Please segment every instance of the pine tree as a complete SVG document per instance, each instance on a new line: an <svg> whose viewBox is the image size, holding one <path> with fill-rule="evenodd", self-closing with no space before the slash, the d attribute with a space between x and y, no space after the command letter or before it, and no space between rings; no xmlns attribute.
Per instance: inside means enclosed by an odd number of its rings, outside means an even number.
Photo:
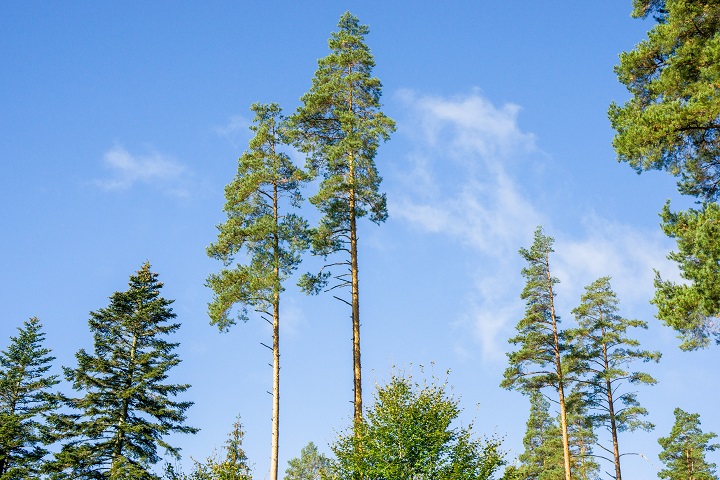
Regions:
<svg viewBox="0 0 720 480"><path fill-rule="evenodd" d="M677 239L679 251L668 256L677 263L682 276L689 281L679 285L663 279L657 274L655 300L660 320L678 331L682 340L681 348L687 350L705 347L713 335L720 344L718 324L720 305L716 268L720 259L720 208L717 203L720 196L720 91L720 0L633 0L633 17L654 16L658 23L633 51L623 53L615 70L621 83L625 84L633 97L623 105L611 104L609 112L610 120L617 133L613 142L619 161L626 162L639 173L646 170L663 169L677 178L680 193L696 197L702 208L676 213L671 212L669 202L662 211L663 229L668 236Z"/></svg>
<svg viewBox="0 0 720 480"><path fill-rule="evenodd" d="M351 296L349 304L351 308L353 340L354 418L358 423L362 416L362 384L361 379L358 244L357 220L367 215L375 223L383 222L387 219L386 198L379 190L381 180L374 161L380 140L387 140L395 127L394 122L380 111L381 82L371 74L375 61L364 39L369 32L368 27L360 24L356 17L348 12L341 16L338 25L339 31L333 33L328 43L331 53L319 61L310 91L301 98L302 104L290 120L300 149L308 155L308 170L314 175L322 175L318 193L309 199L319 210L323 216L312 240L312 253L326 257L332 254L341 254L344 258L330 265L341 269L332 277L339 282L331 288L350 286ZM317 293L325 288L333 273L324 269L317 275L306 275L301 285L310 293Z"/></svg>
<svg viewBox="0 0 720 480"><path fill-rule="evenodd" d="M250 149L239 158L237 176L225 189L226 202L224 209L229 219L219 227L218 240L207 249L208 256L222 261L225 267L219 274L210 275L206 283L215 293L209 308L210 321L224 331L236 322L229 316L232 307L238 304L241 308L239 318L246 321L248 306L265 318L270 317L273 331L273 403L270 478L276 480L278 472L280 377L280 295L283 290L282 283L300 264L300 255L308 246L306 222L297 215L284 212L283 200L290 202L291 206L298 206L300 199L299 186L305 176L280 149L286 142L286 130L280 108L277 104L253 104L251 109L255 114L254 124L249 128L256 133L249 145ZM244 248L249 264L237 264L232 268L235 258Z"/></svg>
<svg viewBox="0 0 720 480"><path fill-rule="evenodd" d="M680 348L684 350L692 350L708 346L712 337L720 345L720 284L717 280L717 270L720 263L720 206L716 203L708 203L701 209L689 209L684 212L671 212L667 203L661 214L663 231L671 238L676 238L678 251L669 253L668 258L678 263L681 276L687 281L679 284L668 280L663 280L657 271L655 280L656 294L652 301L658 308L658 318L677 331L682 342Z"/></svg>
<svg viewBox="0 0 720 480"><path fill-rule="evenodd" d="M66 379L81 396L77 398L64 397L64 404L75 413L58 414L51 419L63 446L49 466L53 479L158 479L150 468L160 460L158 447L172 455L179 456L179 449L168 444L162 437L171 433L195 433L197 429L184 425L185 412L193 403L171 399L188 389L189 385L166 383L170 369L181 362L173 350L179 345L164 339L178 330L180 323L168 323L176 317L170 306L174 302L159 296L162 285L146 263L130 278L128 291L114 293L110 298L110 305L90 314L89 326L94 338L94 352L89 353L82 349L76 354L77 368L64 368Z"/></svg>
<svg viewBox="0 0 720 480"><path fill-rule="evenodd" d="M660 361L660 353L638 349L639 342L627 335L628 328L647 328L647 322L624 318L618 314L618 299L611 287L609 277L602 277L585 288L585 292L581 299L581 305L572 311L580 327L582 354L584 358L583 369L587 376L587 380L590 407L593 411L593 424L608 430L612 441L612 449L600 446L611 455L614 466L616 480L621 480L620 449L618 439L618 432L631 431L638 429L649 430L653 428L652 424L641 419L648 411L638 403L636 392L620 390L624 384L641 385L653 385L657 381L647 373L628 370L631 363L638 361Z"/></svg>
<svg viewBox="0 0 720 480"><path fill-rule="evenodd" d="M715 473L715 464L706 462L705 453L720 448L719 444L709 444L710 440L718 436L714 433L703 433L700 428L699 414L690 414L677 407L674 411L675 423L668 437L660 438L658 441L663 450L659 455L660 460L664 463L666 468L659 472L658 477L673 480L717 480Z"/></svg>
<svg viewBox="0 0 720 480"><path fill-rule="evenodd" d="M563 447L563 460L566 480L571 480L571 465L567 418L566 390L571 379L569 375L574 368L567 341L568 332L561 331L559 327L560 317L556 314L554 286L559 282L551 273L549 257L554 239L545 235L540 227L535 232L533 244L529 250L522 248L519 253L528 262L528 266L522 270L522 275L528 280L520 297L526 301L525 315L516 326L518 334L508 341L513 344L521 346L518 351L508 353L509 366L505 371L501 387L509 389L518 389L526 394L549 387L557 393L560 419L560 430Z"/></svg>
<svg viewBox="0 0 720 480"><path fill-rule="evenodd" d="M58 407L49 390L59 382L57 375L50 375L51 362L55 360L49 349L43 347L45 336L40 321L34 317L24 323L16 337L11 337L9 347L0 353L0 480L7 480L25 478L38 478L47 451L44 447L51 441L44 418Z"/></svg>
<svg viewBox="0 0 720 480"><path fill-rule="evenodd" d="M288 462L288 467L286 470L284 480L321 480L328 477L330 461L326 456L319 452L314 442L310 442L301 450L300 457L292 459Z"/></svg>

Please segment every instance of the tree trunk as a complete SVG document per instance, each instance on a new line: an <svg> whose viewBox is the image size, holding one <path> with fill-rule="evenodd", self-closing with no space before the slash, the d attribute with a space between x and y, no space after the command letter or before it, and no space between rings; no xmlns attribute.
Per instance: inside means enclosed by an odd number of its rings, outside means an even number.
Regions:
<svg viewBox="0 0 720 480"><path fill-rule="evenodd" d="M357 232L355 210L355 192L353 187L350 192L349 206L350 210L350 245L351 267L351 293L352 315L353 337L353 360L354 382L354 420L356 424L362 422L362 394L361 371L360 331L359 297L357 238ZM352 161L351 163L351 183L353 174Z"/></svg>
<svg viewBox="0 0 720 480"><path fill-rule="evenodd" d="M279 390L280 368L279 337L279 326L280 288L279 239L277 231L279 219L278 206L278 188L276 183L273 187L273 212L276 231L274 235L274 266L275 284L273 300L273 395L271 450L270 473L270 480L277 480L278 471L279 443L279 408L280 394Z"/></svg>
<svg viewBox="0 0 720 480"><path fill-rule="evenodd" d="M557 327L557 319L554 306L554 295L552 285L552 279L549 266L549 253L546 251L546 272L548 284L549 297L555 354L555 365L558 378L558 389L560 412L561 429L563 446L565 477L566 480L571 480L571 473L569 443L566 408L564 390L564 382L560 352L559 337Z"/></svg>
<svg viewBox="0 0 720 480"><path fill-rule="evenodd" d="M613 445L613 449L615 470L615 480L621 480L620 458L618 441L616 420L615 416L612 389L612 385L609 379L606 379L606 388L608 404L608 410L611 426L611 433ZM607 349L607 345L603 344L604 367L606 372L609 371L609 365Z"/></svg>

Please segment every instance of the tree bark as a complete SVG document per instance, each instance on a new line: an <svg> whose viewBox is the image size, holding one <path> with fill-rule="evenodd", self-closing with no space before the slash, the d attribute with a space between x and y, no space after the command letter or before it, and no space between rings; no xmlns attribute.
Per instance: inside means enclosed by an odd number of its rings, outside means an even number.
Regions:
<svg viewBox="0 0 720 480"><path fill-rule="evenodd" d="M546 252L545 257L546 273L547 277L553 334L556 372L558 376L558 388L561 428L563 447L565 476L566 480L571 480L569 441L566 408L564 390L564 382L560 352L560 345L557 327L557 319L554 306L554 297L552 285L552 279L549 266L549 253Z"/></svg>

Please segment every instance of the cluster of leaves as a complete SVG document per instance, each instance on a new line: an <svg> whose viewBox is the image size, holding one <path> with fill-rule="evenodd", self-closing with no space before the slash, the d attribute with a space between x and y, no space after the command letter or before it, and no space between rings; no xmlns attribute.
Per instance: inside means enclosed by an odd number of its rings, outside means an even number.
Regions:
<svg viewBox="0 0 720 480"><path fill-rule="evenodd" d="M459 402L447 393L447 383L418 384L409 377L394 375L385 386L378 386L374 405L367 410L362 422L340 437L332 448L336 458L331 467L333 478L388 479L402 478L447 480L454 479L489 479L504 463L499 438L481 439L474 437L472 425L464 427L456 425L460 413Z"/></svg>

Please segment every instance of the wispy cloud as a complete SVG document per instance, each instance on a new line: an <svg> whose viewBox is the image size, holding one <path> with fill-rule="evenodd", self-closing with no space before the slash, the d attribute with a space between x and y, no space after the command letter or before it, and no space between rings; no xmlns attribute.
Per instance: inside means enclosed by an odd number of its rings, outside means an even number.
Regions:
<svg viewBox="0 0 720 480"><path fill-rule="evenodd" d="M422 231L446 236L460 242L478 255L478 267L465 315L455 321L456 327L472 332L484 361L500 361L508 347L505 339L512 335L512 327L523 314L524 306L518 296L524 283L519 271L524 266L517 252L521 246L529 247L535 226L544 224L546 233L556 238L555 273L561 279L564 304L568 304L568 311L577 305L584 286L600 276L613 276L613 285L625 303L647 304L652 292L652 269L666 255L667 243L658 233L611 221L589 213L578 221L578 228L571 232L553 232L553 215L563 214L543 207L542 200L532 193L537 190L538 179L553 159L538 148L535 135L522 130L518 124L519 106L512 104L496 106L478 92L447 98L402 91L400 98L410 113L400 130L414 139L417 148L405 158L409 165L400 177L401 189L389 196L391 215ZM471 350L465 345L459 345L460 352ZM549 178L545 188L553 188Z"/></svg>
<svg viewBox="0 0 720 480"><path fill-rule="evenodd" d="M114 146L103 155L103 164L111 172L108 178L94 180L94 183L101 188L107 190L127 190L138 184L157 184L166 192L176 195L183 196L188 193L182 185L183 178L188 174L188 169L171 157L158 152L153 152L146 154L133 154L120 146Z"/></svg>
<svg viewBox="0 0 720 480"><path fill-rule="evenodd" d="M214 129L217 135L229 141L234 148L239 148L240 144L249 137L250 133L249 128L252 122L244 116L240 115L232 115L224 125L219 126Z"/></svg>

